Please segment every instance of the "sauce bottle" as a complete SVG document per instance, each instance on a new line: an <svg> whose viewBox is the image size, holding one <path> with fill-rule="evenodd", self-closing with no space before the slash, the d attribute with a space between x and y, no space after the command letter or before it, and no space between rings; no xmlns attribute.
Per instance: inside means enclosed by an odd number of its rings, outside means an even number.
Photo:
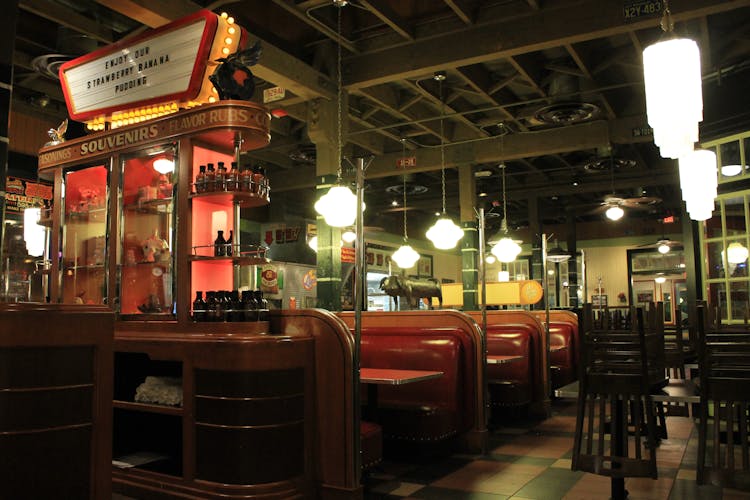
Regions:
<svg viewBox="0 0 750 500"><path fill-rule="evenodd" d="M199 165L199 171L195 178L195 193L202 193L206 191L206 165Z"/></svg>
<svg viewBox="0 0 750 500"><path fill-rule="evenodd" d="M215 191L215 181L216 173L214 169L214 163L207 163L207 169L205 179L206 192L211 192Z"/></svg>
<svg viewBox="0 0 750 500"><path fill-rule="evenodd" d="M223 162L219 161L217 167L217 171L215 175L215 191L219 192L227 190L226 179L226 170Z"/></svg>

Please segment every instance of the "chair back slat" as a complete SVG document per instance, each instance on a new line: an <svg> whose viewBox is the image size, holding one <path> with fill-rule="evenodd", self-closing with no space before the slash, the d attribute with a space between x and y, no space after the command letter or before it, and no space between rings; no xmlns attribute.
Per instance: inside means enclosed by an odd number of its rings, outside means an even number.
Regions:
<svg viewBox="0 0 750 500"><path fill-rule="evenodd" d="M656 426L653 403L650 397L651 382L659 370L662 379L664 374L663 367L658 364L659 356L655 351L664 342L656 332L660 328L642 309L630 308L593 309L590 304L586 304L583 313L582 355L575 437L572 464L572 469L613 477L656 477Z"/></svg>
<svg viewBox="0 0 750 500"><path fill-rule="evenodd" d="M697 469L697 480L700 485L707 482L717 483L723 486L743 488L750 484L750 444L748 440L748 403L750 399L750 332L745 328L732 325L729 329L723 329L711 308L700 305L696 309L697 316L701 398L699 428L699 443ZM709 448L711 462L707 461Z"/></svg>

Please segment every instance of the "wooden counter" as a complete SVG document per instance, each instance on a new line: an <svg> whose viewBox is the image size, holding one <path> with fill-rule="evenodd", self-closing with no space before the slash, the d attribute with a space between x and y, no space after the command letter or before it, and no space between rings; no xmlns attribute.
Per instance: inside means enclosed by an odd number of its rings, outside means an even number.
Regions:
<svg viewBox="0 0 750 500"><path fill-rule="evenodd" d="M112 347L114 314L104 307L34 304L0 304L0 492L0 497L11 499L69 498L98 500L111 497Z"/></svg>

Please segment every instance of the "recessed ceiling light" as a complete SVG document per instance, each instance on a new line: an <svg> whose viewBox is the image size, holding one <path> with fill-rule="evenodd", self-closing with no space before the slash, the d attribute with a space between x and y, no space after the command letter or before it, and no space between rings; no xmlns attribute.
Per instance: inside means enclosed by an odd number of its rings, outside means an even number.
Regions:
<svg viewBox="0 0 750 500"><path fill-rule="evenodd" d="M485 192L481 192L477 195L480 197L485 197L489 195Z"/></svg>
<svg viewBox="0 0 750 500"><path fill-rule="evenodd" d="M394 200L392 200L391 205L391 206L395 206L394 207L399 205L398 201Z"/></svg>

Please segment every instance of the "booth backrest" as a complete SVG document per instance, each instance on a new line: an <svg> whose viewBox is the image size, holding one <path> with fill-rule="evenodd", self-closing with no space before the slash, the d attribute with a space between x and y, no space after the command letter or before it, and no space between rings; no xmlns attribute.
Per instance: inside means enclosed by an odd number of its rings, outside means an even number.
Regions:
<svg viewBox="0 0 750 500"><path fill-rule="evenodd" d="M509 372L510 368L504 369L505 373L514 376L521 376L520 369L525 368L529 378L528 383L532 392L531 399L536 402L544 401L544 382L546 375L546 350L544 328L540 320L528 311L520 310L486 311L487 323L487 348L488 354L522 354L526 357L525 364L518 365L519 371ZM468 312L480 325L482 320L481 312L477 311ZM488 366L488 378L493 379L493 369ZM518 351L522 346L528 350L524 353Z"/></svg>
<svg viewBox="0 0 750 500"><path fill-rule="evenodd" d="M470 374L467 369L472 366L471 351L471 341L462 330L455 328L420 328L395 326L366 328L362 328L361 351L361 366L368 367L442 371L443 375L436 379L400 386L380 386L379 391L379 405L435 407L454 412L459 415L459 432L466 432L471 426L471 420L464 417L471 416L473 409L471 394L467 389L471 389Z"/></svg>
<svg viewBox="0 0 750 500"><path fill-rule="evenodd" d="M378 404L406 405L432 407L455 413L460 426L459 432L471 433L466 444L468 448L475 449L486 445L486 427L484 417L485 396L484 392L483 341L478 325L468 316L462 312L450 310L428 311L363 312L361 318L361 351L360 366L377 368L424 369L444 372L443 376L437 379L394 387L379 386ZM338 316L354 331L354 314L345 312Z"/></svg>

